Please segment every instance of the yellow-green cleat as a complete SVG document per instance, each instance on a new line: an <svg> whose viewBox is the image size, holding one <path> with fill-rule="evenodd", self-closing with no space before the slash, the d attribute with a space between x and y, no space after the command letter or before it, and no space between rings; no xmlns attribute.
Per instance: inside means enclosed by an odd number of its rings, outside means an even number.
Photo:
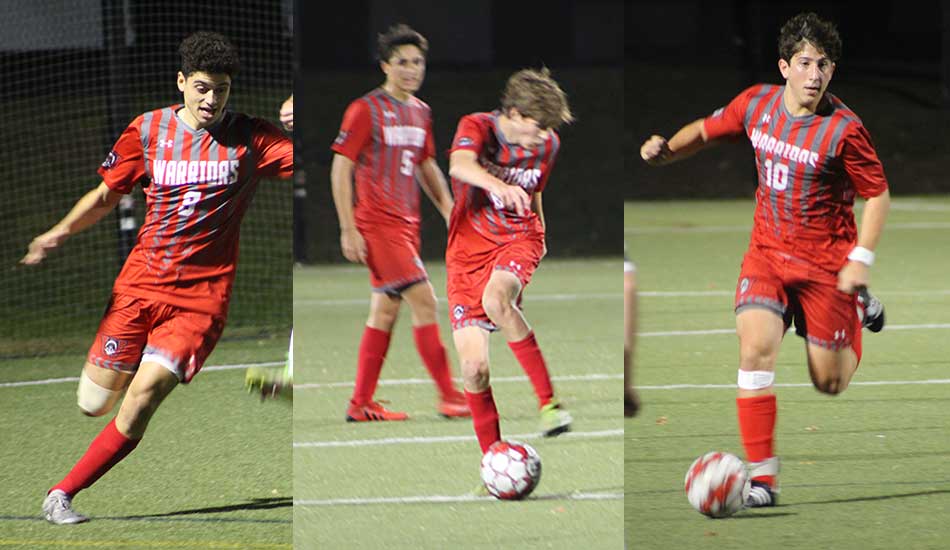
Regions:
<svg viewBox="0 0 950 550"><path fill-rule="evenodd" d="M570 431L571 424L573 419L569 412L563 409L555 399L540 409L540 422L542 435L545 437L554 437L566 432Z"/></svg>
<svg viewBox="0 0 950 550"><path fill-rule="evenodd" d="M256 367L247 369L244 384L246 391L260 396L261 400L282 398L293 401L293 384L292 379L286 375L283 369L279 371L276 369L267 369Z"/></svg>

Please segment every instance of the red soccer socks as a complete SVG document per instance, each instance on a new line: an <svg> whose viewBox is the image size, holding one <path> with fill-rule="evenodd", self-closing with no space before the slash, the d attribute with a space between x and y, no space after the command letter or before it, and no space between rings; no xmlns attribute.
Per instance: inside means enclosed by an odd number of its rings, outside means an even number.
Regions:
<svg viewBox="0 0 950 550"><path fill-rule="evenodd" d="M85 453L63 480L50 489L50 492L57 489L64 491L68 495L73 496L80 491L90 486L130 453L138 444L141 439L131 440L117 430L114 417L93 441Z"/></svg>
<svg viewBox="0 0 950 550"><path fill-rule="evenodd" d="M760 462L774 456L774 430L777 411L775 394L743 398L736 398L740 431L748 463ZM766 475L752 478L767 483L772 487L775 483L775 475Z"/></svg>
<svg viewBox="0 0 950 550"><path fill-rule="evenodd" d="M553 397L553 390L546 364L533 332L531 332L522 340L515 342L508 342L508 345L529 379L539 400L539 408L549 404Z"/></svg>
<svg viewBox="0 0 950 550"><path fill-rule="evenodd" d="M390 333L367 326L364 331L359 348L357 371L354 392L350 402L355 405L365 405L371 401L376 389L382 367L390 342Z"/></svg>
<svg viewBox="0 0 950 550"><path fill-rule="evenodd" d="M492 444L500 439L500 433L499 418L493 397L491 387L482 392L472 394L466 390L464 394L470 409L476 435L483 455Z"/></svg>
<svg viewBox="0 0 950 550"><path fill-rule="evenodd" d="M454 389L447 353L440 337L439 329L437 324L433 323L428 325L413 327L413 335L416 348L439 391L442 399L450 399L456 396L458 392Z"/></svg>

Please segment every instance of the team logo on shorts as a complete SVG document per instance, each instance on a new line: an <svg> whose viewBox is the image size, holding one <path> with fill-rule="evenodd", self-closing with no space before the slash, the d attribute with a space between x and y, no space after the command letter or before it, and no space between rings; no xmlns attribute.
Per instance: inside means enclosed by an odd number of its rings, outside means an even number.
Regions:
<svg viewBox="0 0 950 550"><path fill-rule="evenodd" d="M120 156L113 150L108 153L106 159L102 162L101 166L106 169L111 169L117 163L120 158Z"/></svg>
<svg viewBox="0 0 950 550"><path fill-rule="evenodd" d="M106 337L105 344L104 342L103 349L104 353L108 356L113 356L119 351L121 342L115 338L111 337Z"/></svg>
<svg viewBox="0 0 950 550"><path fill-rule="evenodd" d="M345 130L341 130L338 135L334 141L335 145L341 145L346 141L349 132Z"/></svg>
<svg viewBox="0 0 950 550"><path fill-rule="evenodd" d="M739 288L740 294L743 294L747 292L751 284L751 280L748 278L742 278L740 282L740 286Z"/></svg>
<svg viewBox="0 0 950 550"><path fill-rule="evenodd" d="M421 259L417 256L413 257L413 262L419 269L424 271L424 265Z"/></svg>
<svg viewBox="0 0 950 550"><path fill-rule="evenodd" d="M510 270L516 272L520 272L522 268L522 265L518 263L513 260L509 261L509 266Z"/></svg>
<svg viewBox="0 0 950 550"><path fill-rule="evenodd" d="M459 320L461 320L464 315L465 311L465 310L464 306L458 305L457 305L453 307L453 315L454 319Z"/></svg>

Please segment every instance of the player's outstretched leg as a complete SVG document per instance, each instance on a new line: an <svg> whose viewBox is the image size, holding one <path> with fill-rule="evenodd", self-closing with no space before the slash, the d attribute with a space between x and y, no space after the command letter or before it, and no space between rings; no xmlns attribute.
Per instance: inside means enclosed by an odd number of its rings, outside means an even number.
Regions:
<svg viewBox="0 0 950 550"><path fill-rule="evenodd" d="M513 273L502 270L495 270L492 274L482 296L482 305L489 319L502 330L510 348L530 380L539 402L541 431L544 436L551 437L569 431L573 418L559 403L555 397L546 363L534 334L516 303L522 288L521 281Z"/></svg>
<svg viewBox="0 0 950 550"><path fill-rule="evenodd" d="M357 372L354 391L346 411L346 421L351 422L380 421L400 421L409 419L407 413L387 410L381 402L373 399L390 341L392 328L394 327L401 300L398 296L391 296L381 292L373 292L371 296L370 314L359 346Z"/></svg>
<svg viewBox="0 0 950 550"><path fill-rule="evenodd" d="M753 489L746 503L748 507L775 506L777 489L778 459L774 453L774 433L777 414L776 397L774 393L774 365L785 329L782 317L772 310L757 308L745 308L737 313L737 331L740 342L740 369L738 375L738 389L736 401L741 438L750 467L750 477L753 483Z"/></svg>
<svg viewBox="0 0 950 550"><path fill-rule="evenodd" d="M268 368L252 367L247 369L245 379L245 388L248 392L259 395L261 400L281 398L293 401L293 330L290 337L287 361L284 368L280 370Z"/></svg>
<svg viewBox="0 0 950 550"><path fill-rule="evenodd" d="M438 413L445 417L467 417L471 414L464 395L454 386L448 355L442 341L437 322L437 300L431 282L423 281L405 290L402 295L411 308L414 340L417 351L437 387L439 394Z"/></svg>

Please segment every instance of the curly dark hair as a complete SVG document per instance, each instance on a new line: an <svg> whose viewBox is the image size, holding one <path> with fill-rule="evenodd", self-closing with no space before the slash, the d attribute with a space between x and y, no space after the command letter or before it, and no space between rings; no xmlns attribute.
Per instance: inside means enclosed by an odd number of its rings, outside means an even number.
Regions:
<svg viewBox="0 0 950 550"><path fill-rule="evenodd" d="M423 56L427 56L428 50L428 40L421 34L405 24L397 24L390 27L385 33L379 34L377 39L378 47L377 53L379 60L385 62L389 60L396 48L405 45L414 45L422 52Z"/></svg>
<svg viewBox="0 0 950 550"><path fill-rule="evenodd" d="M785 23L781 30L778 41L778 51L781 59L790 62L792 57L803 49L806 42L810 43L818 50L824 53L833 62L837 62L840 58L842 46L842 41L834 24L824 20L813 12L798 14Z"/></svg>
<svg viewBox="0 0 950 550"><path fill-rule="evenodd" d="M204 72L210 74L226 74L234 78L239 68L239 62L237 49L228 39L219 33L203 31L199 31L192 34L183 39L179 47L179 52L181 56L181 72L187 77L196 72Z"/></svg>

